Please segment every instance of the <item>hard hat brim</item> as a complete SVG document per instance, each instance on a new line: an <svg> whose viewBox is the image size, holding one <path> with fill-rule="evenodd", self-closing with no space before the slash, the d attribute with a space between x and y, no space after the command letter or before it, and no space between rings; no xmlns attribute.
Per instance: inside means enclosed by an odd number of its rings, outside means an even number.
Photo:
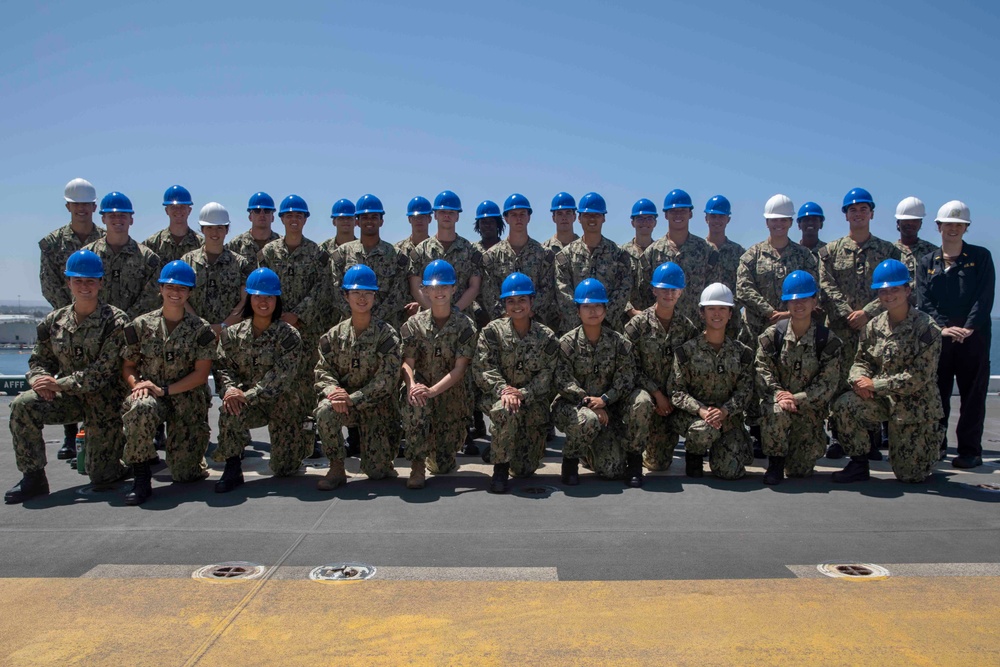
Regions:
<svg viewBox="0 0 1000 667"><path fill-rule="evenodd" d="M445 210L450 211L462 212L464 210L461 208L442 206L433 207L433 211Z"/></svg>
<svg viewBox="0 0 1000 667"><path fill-rule="evenodd" d="M684 289L684 285L678 285L667 283L662 282L658 283L651 282L650 284L652 288L663 289Z"/></svg>
<svg viewBox="0 0 1000 667"><path fill-rule="evenodd" d="M608 211L603 210L584 208L580 208L582 209L577 209L579 213L596 213L606 215Z"/></svg>
<svg viewBox="0 0 1000 667"><path fill-rule="evenodd" d="M672 205L668 207L664 207L662 210L665 212L671 210L680 208L684 208L693 210L694 208L693 204L689 205L677 204L679 205Z"/></svg>
<svg viewBox="0 0 1000 667"><path fill-rule="evenodd" d="M228 222L216 222L200 220L198 222L201 227L220 226L228 227L232 223Z"/></svg>
<svg viewBox="0 0 1000 667"><path fill-rule="evenodd" d="M531 291L523 290L513 290L515 291L505 292L500 295L500 299L504 299L509 297L520 296L533 296L537 293L533 290Z"/></svg>
<svg viewBox="0 0 1000 667"><path fill-rule="evenodd" d="M871 285L871 289L876 290L880 289L893 287L898 286L908 285L910 281L908 280L897 280L895 281L885 281L881 283L874 283Z"/></svg>
<svg viewBox="0 0 1000 667"><path fill-rule="evenodd" d="M605 299L601 299L589 297L581 300L575 299L574 298L574 302L581 305L586 304L607 304L609 300Z"/></svg>
<svg viewBox="0 0 1000 667"><path fill-rule="evenodd" d="M429 281L422 281L422 286L447 286L456 284L456 280L449 280L433 279Z"/></svg>
<svg viewBox="0 0 1000 667"><path fill-rule="evenodd" d="M175 205L193 205L193 201L183 201L176 200L172 201L164 201L162 205L164 206Z"/></svg>
<svg viewBox="0 0 1000 667"><path fill-rule="evenodd" d="M731 216L731 211L725 211L714 209L707 209L703 212L706 214L715 214L722 215Z"/></svg>
<svg viewBox="0 0 1000 667"><path fill-rule="evenodd" d="M256 210L275 211L276 209L275 207L259 206L253 207L248 207L246 212L251 212Z"/></svg>
<svg viewBox="0 0 1000 667"><path fill-rule="evenodd" d="M788 301L792 300L812 297L817 294L817 290L814 290L810 292L806 292L787 294L782 294L781 299L783 301Z"/></svg>
<svg viewBox="0 0 1000 667"><path fill-rule="evenodd" d="M134 210L130 208L128 209L111 208L109 209L102 209L98 212L101 214L120 212L134 214Z"/></svg>
<svg viewBox="0 0 1000 667"><path fill-rule="evenodd" d="M248 295L275 296L280 296L282 291L278 290L248 289L245 289Z"/></svg>
<svg viewBox="0 0 1000 667"><path fill-rule="evenodd" d="M558 210L569 210L578 211L577 207L569 206L560 206L556 207L550 208L550 212L554 212Z"/></svg>
<svg viewBox="0 0 1000 667"><path fill-rule="evenodd" d="M96 274L76 272L64 271L64 276L68 278L76 277L81 278L103 278L105 273Z"/></svg>
<svg viewBox="0 0 1000 667"><path fill-rule="evenodd" d="M366 209L364 210L357 210L352 217L356 217L368 213L375 213L384 215L385 211L382 209Z"/></svg>
<svg viewBox="0 0 1000 667"><path fill-rule="evenodd" d="M96 195L94 199L81 200L77 199L73 199L69 197L64 197L65 201L69 203L97 203Z"/></svg>
<svg viewBox="0 0 1000 667"><path fill-rule="evenodd" d="M348 284L342 285L341 289L348 291L371 291L375 292L379 291L379 287L375 286L356 284Z"/></svg>
<svg viewBox="0 0 1000 667"><path fill-rule="evenodd" d="M698 303L700 307L709 306L721 306L734 307L734 303L717 300L710 300Z"/></svg>
<svg viewBox="0 0 1000 667"><path fill-rule="evenodd" d="M765 213L763 217L766 219L794 219L794 214L785 214L769 213Z"/></svg>
<svg viewBox="0 0 1000 667"><path fill-rule="evenodd" d="M170 284L184 286L191 288L195 288L195 284L190 282L174 278L169 278L167 279L162 279L158 280L158 284Z"/></svg>
<svg viewBox="0 0 1000 667"><path fill-rule="evenodd" d="M937 218L934 222L941 223L957 223L969 225L972 221L959 218L948 217L946 218Z"/></svg>
<svg viewBox="0 0 1000 667"><path fill-rule="evenodd" d="M925 216L920 216L905 214L897 214L895 217L896 220L922 220Z"/></svg>

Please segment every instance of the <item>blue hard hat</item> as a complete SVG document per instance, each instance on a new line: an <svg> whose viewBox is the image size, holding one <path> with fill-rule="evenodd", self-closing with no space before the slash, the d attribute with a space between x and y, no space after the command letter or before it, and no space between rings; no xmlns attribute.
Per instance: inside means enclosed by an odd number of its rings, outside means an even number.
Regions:
<svg viewBox="0 0 1000 667"><path fill-rule="evenodd" d="M429 263L423 272L422 285L427 286L454 285L457 281L455 271L452 265L443 259L436 259Z"/></svg>
<svg viewBox="0 0 1000 667"><path fill-rule="evenodd" d="M353 290L378 291L379 289L375 272L368 266L361 264L355 264L348 268L344 274L342 285L342 290Z"/></svg>
<svg viewBox="0 0 1000 667"><path fill-rule="evenodd" d="M685 208L694 209L691 197L686 191L679 189L674 189L667 194L664 201L663 212L677 208Z"/></svg>
<svg viewBox="0 0 1000 667"><path fill-rule="evenodd" d="M682 268L674 262L664 262L654 270L650 284L653 288L668 289L683 289L686 284L685 274Z"/></svg>
<svg viewBox="0 0 1000 667"><path fill-rule="evenodd" d="M421 196L414 196L409 202L407 206L407 216L430 214L432 213L432 209L430 201Z"/></svg>
<svg viewBox="0 0 1000 667"><path fill-rule="evenodd" d="M591 192L581 197L578 213L594 213L607 214L607 209L606 202L602 196L595 192Z"/></svg>
<svg viewBox="0 0 1000 667"><path fill-rule="evenodd" d="M532 210L531 206L527 198L523 195L518 193L513 193L504 201L503 213L505 214L511 210L520 209L526 209L531 214Z"/></svg>
<svg viewBox="0 0 1000 667"><path fill-rule="evenodd" d="M898 260L892 259L888 259L879 264L875 269L873 273L871 289L879 289L910 284L910 277L909 272L905 264Z"/></svg>
<svg viewBox="0 0 1000 667"><path fill-rule="evenodd" d="M574 301L578 304L586 304L595 303L606 304L608 301L607 291L601 282L593 278L587 278L579 283L576 288L574 294Z"/></svg>
<svg viewBox="0 0 1000 667"><path fill-rule="evenodd" d="M71 254L67 260L66 267L64 273L65 277L90 278L102 278L104 274L103 264L101 258L95 253L89 250L83 249Z"/></svg>
<svg viewBox="0 0 1000 667"><path fill-rule="evenodd" d="M250 197L248 204L247 211L249 212L253 210L267 210L274 211L276 208L273 198L268 194L264 192L257 192Z"/></svg>
<svg viewBox="0 0 1000 667"><path fill-rule="evenodd" d="M251 295L274 296L281 296L280 280L277 274L273 270L266 268L258 268L249 275L246 282L246 292Z"/></svg>
<svg viewBox="0 0 1000 667"><path fill-rule="evenodd" d="M291 194L284 198L281 203L279 213L279 217L289 212L304 212L307 218L309 217L309 211L308 206L303 198L295 194Z"/></svg>
<svg viewBox="0 0 1000 667"><path fill-rule="evenodd" d="M172 284L185 286L191 288L195 287L196 281L196 276L193 268L186 263L180 260L174 260L165 265L161 271L158 281L161 284Z"/></svg>
<svg viewBox="0 0 1000 667"><path fill-rule="evenodd" d="M818 290L815 279L810 273L800 270L796 270L789 274L784 280L782 284L782 293L781 300L786 301L796 299L800 299L815 296Z"/></svg>
<svg viewBox="0 0 1000 667"><path fill-rule="evenodd" d="M576 202L573 196L565 192L560 192L552 198L550 211L563 210L577 210Z"/></svg>
<svg viewBox="0 0 1000 667"><path fill-rule="evenodd" d="M494 202L490 200L484 200L477 206L475 219L478 220L485 218L496 217L501 217L501 212L499 206Z"/></svg>
<svg viewBox="0 0 1000 667"><path fill-rule="evenodd" d="M642 215L651 215L655 217L659 215L654 202L645 198L641 198L634 203L631 210L631 217L633 218Z"/></svg>
<svg viewBox="0 0 1000 667"><path fill-rule="evenodd" d="M875 208L875 204L871 195L868 191L862 188L854 188L845 195L843 202L842 212L846 212L847 209L851 204L868 203L873 210Z"/></svg>
<svg viewBox="0 0 1000 667"><path fill-rule="evenodd" d="M723 195L716 195L709 199L706 205L704 213L709 214L716 214L730 216L731 214L731 205L729 200Z"/></svg>
<svg viewBox="0 0 1000 667"><path fill-rule="evenodd" d="M372 194L364 194L358 201L356 207L356 215L360 216L365 213L375 213L384 214L384 209L382 203L379 198Z"/></svg>
<svg viewBox="0 0 1000 667"><path fill-rule="evenodd" d="M114 212L134 213L133 207L131 202L127 196L119 192L111 192L102 199L99 213L102 214Z"/></svg>
<svg viewBox="0 0 1000 667"><path fill-rule="evenodd" d="M450 210L459 212L463 211L460 199L457 194L449 190L445 190L438 194L434 200L433 211L442 210Z"/></svg>
<svg viewBox="0 0 1000 667"><path fill-rule="evenodd" d="M179 185L173 185L165 191L163 199L163 207L174 204L187 205L194 205L190 194L187 189Z"/></svg>
<svg viewBox="0 0 1000 667"><path fill-rule="evenodd" d="M797 220L799 220L805 217L815 216L825 220L825 215L822 208L819 204L810 201L803 204L798 211Z"/></svg>
<svg viewBox="0 0 1000 667"><path fill-rule="evenodd" d="M535 289L531 278L524 274L519 272L514 272L507 276L502 282L500 299L504 299L509 297L535 294Z"/></svg>
<svg viewBox="0 0 1000 667"><path fill-rule="evenodd" d="M343 198L336 201L333 205L331 211L331 218L348 217L354 218L356 211L355 204L350 199Z"/></svg>

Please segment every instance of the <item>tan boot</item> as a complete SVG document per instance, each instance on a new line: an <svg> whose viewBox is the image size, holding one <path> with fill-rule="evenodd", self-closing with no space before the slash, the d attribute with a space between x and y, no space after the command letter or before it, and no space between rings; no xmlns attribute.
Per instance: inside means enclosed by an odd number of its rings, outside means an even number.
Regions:
<svg viewBox="0 0 1000 667"><path fill-rule="evenodd" d="M317 484L318 490L333 490L347 482L347 475L345 470L343 461L330 461L330 467L327 473Z"/></svg>
<svg viewBox="0 0 1000 667"><path fill-rule="evenodd" d="M412 462L411 471L406 485L408 489L422 489L425 485L425 468L426 468L424 459L417 459Z"/></svg>

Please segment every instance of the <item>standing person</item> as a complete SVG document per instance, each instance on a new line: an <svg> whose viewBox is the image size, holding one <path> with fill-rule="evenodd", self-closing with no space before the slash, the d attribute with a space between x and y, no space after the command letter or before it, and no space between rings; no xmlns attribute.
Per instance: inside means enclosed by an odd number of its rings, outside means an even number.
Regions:
<svg viewBox="0 0 1000 667"><path fill-rule="evenodd" d="M303 354L301 337L296 329L280 319L282 308L280 279L271 269L261 268L252 272L246 281L247 300L243 303L240 321L226 329L220 336L216 374L223 403L219 415L218 447L215 453L215 460L226 462L223 474L215 486L215 493L227 493L244 483L241 459L248 429L267 426L270 438L270 468L277 477L295 474L301 466L302 427L307 407L301 404L300 394L293 385Z"/></svg>
<svg viewBox="0 0 1000 667"><path fill-rule="evenodd" d="M595 278L586 278L577 287L573 296L579 310L578 319L582 323L561 337L559 358L556 369L555 384L558 394L550 407L555 424L566 434L560 480L571 487L579 484L578 466L581 457L585 458L596 474L607 479L621 479L625 471L625 459L622 440L626 437L626 413L634 402L635 366L632 344L621 334L603 325L610 300L603 284ZM592 205L585 196L581 201L581 209L585 211ZM589 223L582 220L586 237Z"/></svg>
<svg viewBox="0 0 1000 667"><path fill-rule="evenodd" d="M639 389L631 409L632 430L629 434L629 445L636 450L635 456L641 456L641 464L651 471L669 470L678 440L678 434L669 419L675 408L672 402L674 351L691 339L699 335L699 329L686 317L676 312L676 305L685 287L685 276L680 266L671 262L667 262L657 267L651 280L655 303L631 319L623 331L636 350L637 379L636 384ZM634 459L630 459L627 481L637 478L641 485L641 468Z"/></svg>
<svg viewBox="0 0 1000 667"><path fill-rule="evenodd" d="M824 420L829 413L830 402L840 388L840 340L823 325L815 322L812 316L818 297L818 287L814 276L807 271L797 270L788 274L782 282L782 296L790 318L780 320L765 329L759 336L755 362L757 391L762 400L761 411L763 416L762 441L769 463L762 483L777 486L786 474L790 477L804 477L812 474L816 461L825 454Z"/></svg>
<svg viewBox="0 0 1000 667"><path fill-rule="evenodd" d="M550 209L553 222L556 226L556 233L551 237L542 243L543 247L552 250L555 254L562 250L565 246L579 238L573 227L577 217L577 205L573 196L565 192L560 192L552 198Z"/></svg>
<svg viewBox="0 0 1000 667"><path fill-rule="evenodd" d="M606 219L607 208L604 198L596 192L590 192L580 199L579 213L583 236L567 245L555 257L556 304L560 318L559 331L568 332L581 325L579 304L576 300L575 291L579 284L589 278L609 287L607 304L600 309L605 312L601 319L617 331L622 331L628 316L627 309L632 291L634 276L630 256L616 244L601 233Z"/></svg>
<svg viewBox="0 0 1000 667"><path fill-rule="evenodd" d="M472 397L466 373L475 351L477 329L471 318L457 310L452 304L456 281L455 270L446 261L438 259L430 263L424 271L422 281L424 296L431 302L431 308L418 313L406 321L401 328L403 393L400 402L400 409L406 441L406 457L412 465L407 487L414 490L425 486L425 468L436 475L457 471L456 454L466 440L466 427L472 413Z"/></svg>
<svg viewBox="0 0 1000 667"><path fill-rule="evenodd" d="M865 454L870 442L864 435L867 423L889 421L889 457L895 477L902 482L917 483L927 480L937 459L941 435L942 404L936 381L941 345L941 331L929 315L910 305L910 275L904 264L895 258L881 263L874 271L871 289L876 291L883 309L866 326L848 377L852 391L845 392L834 402L832 412L844 449L851 459L843 471L833 473L832 480L841 484L869 479L869 457Z"/></svg>
<svg viewBox="0 0 1000 667"><path fill-rule="evenodd" d="M430 201L421 196L414 196L407 205L407 219L411 227L411 235L393 244L397 251L410 257L414 248L429 237L429 226L432 216L432 207ZM400 298L401 302L405 304L404 311L404 320L419 311L420 305L411 295L409 282L407 277L407 282L404 286L404 291Z"/></svg>
<svg viewBox="0 0 1000 667"><path fill-rule="evenodd" d="M481 391L480 402L483 411L490 414L492 441L490 447L490 459L493 469L489 493L506 493L509 475L529 478L541 464L544 453L554 374L558 359L559 342L551 330L533 319L534 286L530 277L522 273L511 273L502 283L500 296L507 317L495 319L485 327L478 340L474 365L475 378Z"/></svg>
<svg viewBox="0 0 1000 667"><path fill-rule="evenodd" d="M330 470L317 484L319 490L333 490L346 483L347 477L344 465L345 450L342 430L344 426L360 427L361 471L373 480L399 476L392 465L399 446L390 439L391 424L399 418L395 399L400 380L400 337L388 323L372 318L375 294L379 288L374 271L363 265L355 265L346 271L341 288L350 307L351 315L321 336L319 343L319 360L315 368L314 388L321 399L314 413L323 445L323 451L330 461Z"/></svg>
<svg viewBox="0 0 1000 667"><path fill-rule="evenodd" d="M354 202L349 199L344 198L336 201L333 205L331 211L331 218L336 234L320 243L320 248L332 257L334 250L347 243L357 240L354 233L356 222L356 207Z"/></svg>
<svg viewBox="0 0 1000 667"><path fill-rule="evenodd" d="M702 478L704 456L708 453L711 472L723 479L739 479L745 474L745 466L754 459L747 441L743 420L743 412L752 393L754 369L754 353L745 345L726 335L726 327L734 308L732 290L720 283L712 283L702 291L699 304L705 329L702 334L690 340L675 351L671 402L675 407L674 426L685 439L686 476Z"/></svg>
<svg viewBox="0 0 1000 667"><path fill-rule="evenodd" d="M101 302L98 297L104 272L100 258L90 251L80 249L68 257L64 271L72 302L49 313L38 326L38 336L30 359L27 380L32 389L17 396L12 403L9 425L18 469L23 475L22 480L5 494L5 503L19 503L32 497L49 494L49 485L45 474L46 458L42 430L43 424L61 424L69 420L84 420L87 430L86 471L94 485L108 485L124 478L127 471L121 460L124 445L120 408L124 392L119 380L124 327L128 320L124 312Z"/></svg>
<svg viewBox="0 0 1000 667"><path fill-rule="evenodd" d="M906 265L911 277L911 287L915 288L911 296L915 306L917 295L916 290L917 268L921 259L929 253L935 252L938 248L933 244L918 237L925 214L925 205L920 199L910 196L899 202L896 209L896 227L900 234L900 238L895 243L901 254L901 260Z"/></svg>
<svg viewBox="0 0 1000 667"><path fill-rule="evenodd" d="M920 291L920 307L941 327L942 343L937 379L943 412L941 423L943 439L940 446L945 449L952 388L956 379L961 399L957 430L957 456L951 461L955 468L974 468L982 464L982 437L986 412L985 404L990 374L991 316L995 293L995 269L991 254L987 248L966 243L964 237L971 225L969 209L962 201L954 200L941 206L935 219L942 239L941 248L920 259L917 283Z"/></svg>
<svg viewBox="0 0 1000 667"><path fill-rule="evenodd" d="M67 183L64 189L65 206L71 217L68 224L53 231L39 241L40 256L40 284L42 294L54 310L70 305L73 299L64 274L66 262L70 255L104 236L105 230L94 224L93 216L97 208L95 187L83 178L76 178ZM77 432L77 424L64 424L64 442L57 455L60 460L71 459L76 457L75 437Z"/></svg>
<svg viewBox="0 0 1000 667"><path fill-rule="evenodd" d="M154 234L142 242L160 258L161 267L172 261L179 260L186 254L200 247L204 241L203 237L192 230L188 223L193 204L189 190L179 185L173 185L165 191L163 201L168 220L168 227Z"/></svg>
<svg viewBox="0 0 1000 667"><path fill-rule="evenodd" d="M738 266L741 258L746 250L739 244L729 239L726 235L726 230L731 220L731 205L728 199L722 195L716 195L709 199L705 208L705 221L708 228L708 234L705 240L718 252L717 269L717 279L735 292ZM737 294L736 303L740 303L739 295Z"/></svg>
<svg viewBox="0 0 1000 667"><path fill-rule="evenodd" d="M207 322L187 311L185 307L196 280L194 270L179 259L166 265L160 273L159 282L163 306L136 318L124 328L124 339L122 376L130 392L124 401L122 418L126 440L125 461L134 468L134 484L124 500L127 505L141 505L152 495L150 461L156 454L153 444L154 432L159 424L167 423L169 436L166 442L166 461L175 482L195 482L208 477L204 456L209 442L208 406L206 384L213 360L217 357L215 334Z"/></svg>
<svg viewBox="0 0 1000 667"><path fill-rule="evenodd" d="M829 243L818 251L821 294L821 303L829 321L829 326L843 343L841 365L842 389L846 389L847 376L855 357L861 332L869 321L884 310L878 298L873 299L870 286L875 268L886 259L900 259L900 252L894 245L871 234L870 229L875 204L870 193L862 188L854 188L845 195L842 210L849 225L848 235ZM882 460L880 426L874 423L870 428L870 454L871 460ZM828 449L827 458L837 459L843 456L844 450L834 429L833 442Z"/></svg>
<svg viewBox="0 0 1000 667"><path fill-rule="evenodd" d="M634 203L631 212L631 224L636 233L633 239L620 246L629 255L633 270L633 275L638 276L640 272L642 254L653 242L653 234L657 221L658 214L655 203L648 199L642 198ZM639 303L641 299L641 287L639 279L635 279L630 300L633 304Z"/></svg>
<svg viewBox="0 0 1000 667"><path fill-rule="evenodd" d="M251 224L251 229L234 237L226 246L231 251L242 256L248 260L253 268L257 267L259 253L266 244L281 237L271 229L276 208L272 197L264 192L258 192L250 197L247 208L248 218Z"/></svg>
<svg viewBox="0 0 1000 667"><path fill-rule="evenodd" d="M799 244L808 249L818 259L819 250L826 245L825 241L820 240L818 235L823 226L825 215L821 206L814 202L807 202L798 209L797 222L801 235Z"/></svg>
<svg viewBox="0 0 1000 667"><path fill-rule="evenodd" d="M480 239L472 244L483 254L492 247L499 243L505 228L504 220L501 214L499 206L491 200L484 200L477 207L474 225L474 231L479 235Z"/></svg>

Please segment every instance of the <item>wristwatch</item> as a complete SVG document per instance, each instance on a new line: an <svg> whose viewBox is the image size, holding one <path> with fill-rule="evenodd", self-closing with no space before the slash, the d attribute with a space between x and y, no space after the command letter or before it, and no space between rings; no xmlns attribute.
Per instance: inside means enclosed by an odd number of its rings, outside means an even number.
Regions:
<svg viewBox="0 0 1000 667"><path fill-rule="evenodd" d="M602 394L600 397L601 399L604 403L606 407L610 404L609 398L608 398L607 394Z"/></svg>

